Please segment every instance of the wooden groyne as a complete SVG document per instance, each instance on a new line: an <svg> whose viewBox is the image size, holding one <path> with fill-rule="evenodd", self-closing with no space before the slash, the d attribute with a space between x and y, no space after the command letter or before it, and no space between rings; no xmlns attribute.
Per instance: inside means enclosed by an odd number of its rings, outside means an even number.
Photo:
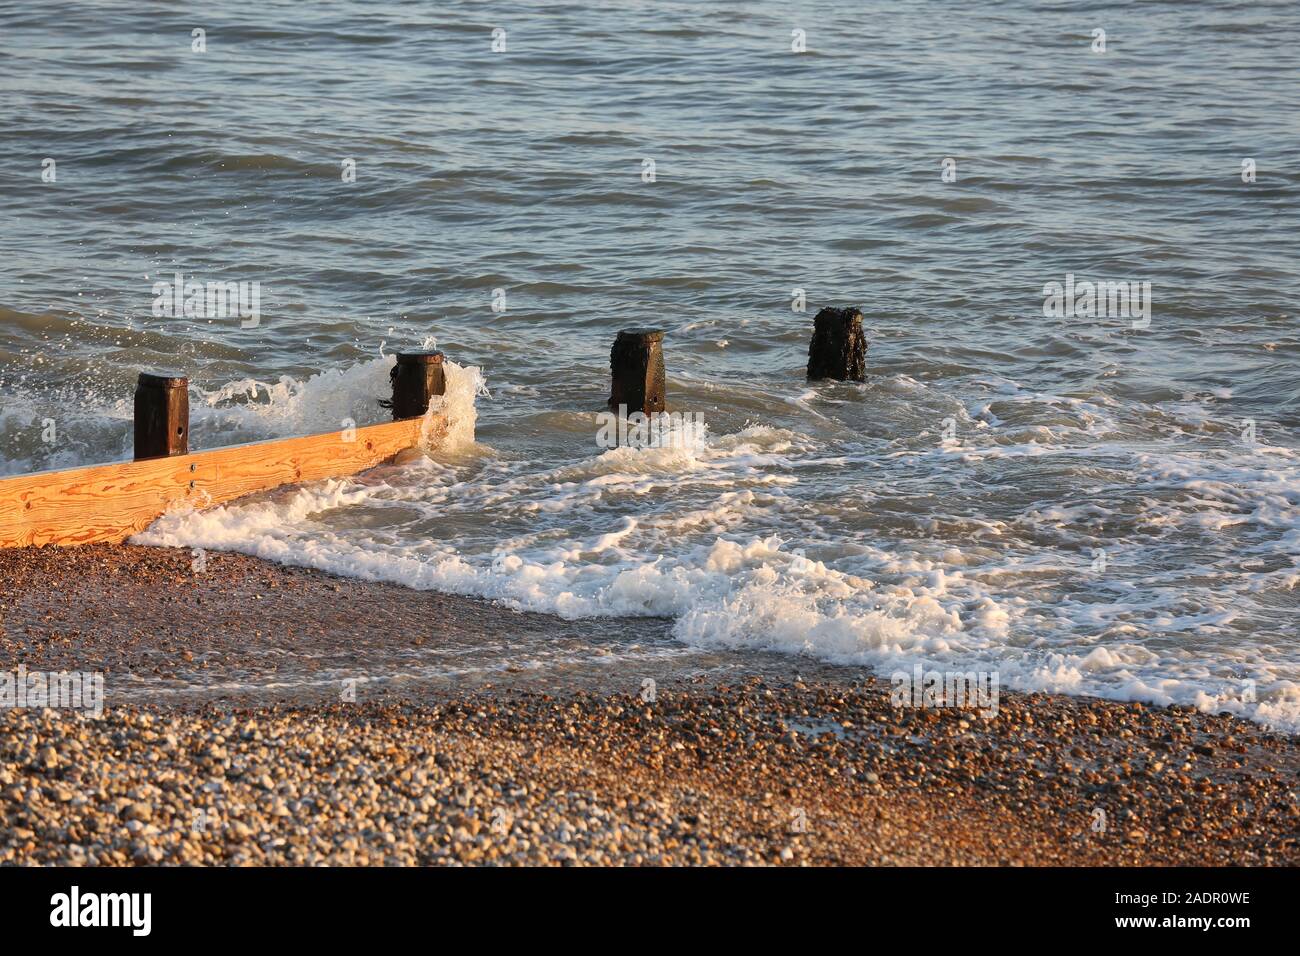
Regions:
<svg viewBox="0 0 1300 956"><path fill-rule="evenodd" d="M0 479L0 548L39 545L67 546L99 542L121 543L169 511L187 506L202 509L283 485L355 474L391 460L396 454L420 444L430 398L444 393L443 355L436 352L400 352L393 374L393 422L296 438L263 441L195 452L189 452L188 381L184 375L167 372L141 372L135 396L134 437L135 460L63 470L48 471ZM446 418L435 416L425 438L434 447L446 431Z"/></svg>
<svg viewBox="0 0 1300 956"><path fill-rule="evenodd" d="M186 507L203 509L278 486L355 474L383 463L424 440L433 448L445 436L447 421L436 415L423 437L424 418L433 397L445 394L444 356L440 351L399 352L391 373L392 399L381 403L394 411L391 423L296 438L258 442L193 453L189 451L188 378L175 372L141 372L134 397L134 461L44 472L0 479L0 547L121 542L141 531L170 510ZM610 353L611 387L608 405L624 414L652 415L666 411L666 384L662 347L663 329L638 328L621 330ZM817 314L809 350L808 379L864 380L866 343L858 308L825 308Z"/></svg>

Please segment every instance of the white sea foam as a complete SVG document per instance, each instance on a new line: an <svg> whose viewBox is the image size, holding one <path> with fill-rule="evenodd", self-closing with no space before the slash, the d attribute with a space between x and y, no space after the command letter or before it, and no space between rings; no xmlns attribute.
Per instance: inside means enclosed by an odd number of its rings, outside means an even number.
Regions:
<svg viewBox="0 0 1300 956"><path fill-rule="evenodd" d="M341 429L349 421L359 425L374 423L384 416L377 399L390 393L388 374L395 360L389 357L374 359L343 368L331 369L303 380L282 376L274 383L246 377L215 389L191 388L191 434L196 447L218 445L231 440L257 440L266 438L317 433Z"/></svg>
<svg viewBox="0 0 1300 956"><path fill-rule="evenodd" d="M6 385L0 409L0 476L26 474L39 470L71 468L97 461L121 460L130 456L132 443L132 409L129 401L108 399L94 391L69 389L57 395L36 394L19 385Z"/></svg>
<svg viewBox="0 0 1300 956"><path fill-rule="evenodd" d="M1106 404L999 388L993 403L1015 400L983 421L989 431L957 448L916 441L892 450L826 440L776 425L751 425L729 433L701 435L677 448L595 450L584 457L506 458L474 444L479 371L448 364L448 394L438 408L454 422L448 447L356 478L317 483L202 512L169 514L136 539L141 543L231 550L361 578L486 598L571 619L601 615L671 617L679 640L698 647L788 653L887 671L919 663L1000 672L1002 686L1224 709L1288 730L1300 730L1300 651L1267 634L1292 629L1300 566L1300 466L1293 448L1131 442ZM388 370L380 359L326 382L287 383L268 402L294 428L324 421L306 410L315 388L373 394ZM989 465L1067 477L1045 498L1013 481L985 490ZM331 399L326 418L348 407L347 399ZM1107 551L1107 568L1092 566L1096 548ZM234 411L271 420L275 410Z"/></svg>

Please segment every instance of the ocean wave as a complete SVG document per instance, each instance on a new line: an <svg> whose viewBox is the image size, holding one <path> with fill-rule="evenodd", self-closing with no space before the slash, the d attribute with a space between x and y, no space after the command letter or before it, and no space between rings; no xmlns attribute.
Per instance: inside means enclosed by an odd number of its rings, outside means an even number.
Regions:
<svg viewBox="0 0 1300 956"><path fill-rule="evenodd" d="M1029 431L1009 445L997 428L963 451L932 443L891 460L809 432L760 424L725 433L697 432L667 448L613 448L569 461L512 459L474 442L471 413L482 380L457 369L445 409L463 422L454 452L376 470L367 476L299 487L208 511L170 514L134 540L146 544L235 550L276 561L418 588L478 596L563 618L646 616L673 618L676 638L700 648L779 652L889 671L916 665L999 671L1005 687L1224 709L1286 730L1300 730L1300 651L1264 637L1296 610L1300 560L1269 561L1281 549L1300 554L1300 463L1293 449L1127 445L1110 403L1034 393L1000 382L1001 394L1048 416L1069 412L1072 426ZM1029 462L1056 457L1055 483L1078 486L1078 498L1035 501L1033 484L1022 485L1023 504L961 492L963 475L1010 456ZM954 500L918 509L909 477L952 471ZM861 490L834 491L834 474L870 474L878 476ZM1237 536L1231 549L1207 553L1227 530ZM277 404L291 418L297 401L291 388ZM900 377L893 385L905 393L924 387ZM1097 550L1108 552L1109 570L1095 569ZM968 506L984 516L955 513Z"/></svg>

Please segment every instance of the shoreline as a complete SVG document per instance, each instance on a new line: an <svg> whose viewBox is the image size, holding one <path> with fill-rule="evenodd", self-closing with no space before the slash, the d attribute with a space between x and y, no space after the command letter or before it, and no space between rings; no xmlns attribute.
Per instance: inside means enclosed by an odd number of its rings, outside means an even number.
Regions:
<svg viewBox="0 0 1300 956"><path fill-rule="evenodd" d="M110 694L103 716L0 708L0 863L303 863L1146 865L1300 865L1297 826L1298 740L1233 717L1098 699L1002 691L996 717L953 708L893 708L889 683L860 668L839 668L776 655L709 654L676 645L662 619L620 620L614 637L607 621L568 622L466 599L341 578L228 554L207 554L207 572L195 574L189 552L126 546L0 551L0 670L105 670ZM379 667L415 676L354 683L352 700L340 700L339 675ZM439 680L425 680L416 665L436 657ZM191 680L202 692L175 693Z"/></svg>

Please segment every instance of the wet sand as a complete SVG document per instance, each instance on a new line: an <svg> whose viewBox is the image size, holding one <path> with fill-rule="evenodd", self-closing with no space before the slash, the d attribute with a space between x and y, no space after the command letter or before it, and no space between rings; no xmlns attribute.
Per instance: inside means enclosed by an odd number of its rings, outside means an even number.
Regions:
<svg viewBox="0 0 1300 956"><path fill-rule="evenodd" d="M197 574L189 552L98 546L0 552L0 669L105 671L108 697L98 721L70 711L0 710L0 863L289 863L1284 864L1300 864L1300 753L1296 741L1232 717L1094 700L1003 692L995 718L953 708L899 709L889 703L889 684L860 669L827 667L791 657L705 653L674 644L664 620L562 622L483 602L331 577L232 555L210 554Z"/></svg>

